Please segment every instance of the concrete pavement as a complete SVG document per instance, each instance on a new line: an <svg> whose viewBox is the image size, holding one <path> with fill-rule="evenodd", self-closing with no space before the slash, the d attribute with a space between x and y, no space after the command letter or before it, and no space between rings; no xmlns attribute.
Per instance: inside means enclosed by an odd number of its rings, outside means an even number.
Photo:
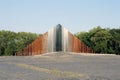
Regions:
<svg viewBox="0 0 120 80"><path fill-rule="evenodd" d="M4 57L0 57L0 80L120 80L120 56L112 55L91 55L83 54L85 55L70 53L63 53L60 52L56 53L50 53L41 55L33 56L14 56Z"/></svg>

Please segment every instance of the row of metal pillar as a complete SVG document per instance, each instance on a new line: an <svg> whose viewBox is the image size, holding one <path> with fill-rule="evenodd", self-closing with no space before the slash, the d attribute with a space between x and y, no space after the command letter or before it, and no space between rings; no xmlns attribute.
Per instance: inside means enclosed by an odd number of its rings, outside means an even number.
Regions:
<svg viewBox="0 0 120 80"><path fill-rule="evenodd" d="M49 52L48 47L48 40L47 36L48 38L48 33L44 34L43 36L41 36L30 44L26 46L22 51L22 49L17 52L17 56L26 56L39 55L40 54ZM69 40L67 52L71 52L82 53L93 53L93 50L89 47L86 45L75 36L74 36L70 39L72 40ZM72 39L73 37L73 41Z"/></svg>

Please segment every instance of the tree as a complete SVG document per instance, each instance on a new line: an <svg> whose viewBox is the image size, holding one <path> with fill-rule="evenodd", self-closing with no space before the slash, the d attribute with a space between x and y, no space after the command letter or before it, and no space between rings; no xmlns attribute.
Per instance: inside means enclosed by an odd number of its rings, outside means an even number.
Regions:
<svg viewBox="0 0 120 80"><path fill-rule="evenodd" d="M107 28L107 29L102 28L99 26L97 27L92 29L88 32L81 32L76 34L77 37L87 45L93 49L95 53L111 53L120 54L120 36L119 38L120 34L120 29L111 29Z"/></svg>
<svg viewBox="0 0 120 80"><path fill-rule="evenodd" d="M22 32L14 33L16 32L2 30L1 32L0 30L0 55L15 55L15 53L21 49L25 49L23 48L25 47L38 37L40 35L33 33Z"/></svg>
<svg viewBox="0 0 120 80"><path fill-rule="evenodd" d="M116 54L120 54L120 29L112 29L109 31L113 37L113 39L108 43L112 45L112 47L111 47L114 51Z"/></svg>

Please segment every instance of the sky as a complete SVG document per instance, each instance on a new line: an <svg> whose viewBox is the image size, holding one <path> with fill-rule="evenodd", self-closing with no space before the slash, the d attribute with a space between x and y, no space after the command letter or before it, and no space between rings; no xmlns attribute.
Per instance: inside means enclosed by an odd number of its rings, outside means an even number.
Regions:
<svg viewBox="0 0 120 80"><path fill-rule="evenodd" d="M35 33L42 34L49 30L51 28L57 25L57 24L61 24L63 27L67 28L70 32L75 33L79 32L88 31L91 29L92 29L97 26L101 26L103 28L120 28L120 0L0 0L0 30L8 30L18 32L30 32Z"/></svg>

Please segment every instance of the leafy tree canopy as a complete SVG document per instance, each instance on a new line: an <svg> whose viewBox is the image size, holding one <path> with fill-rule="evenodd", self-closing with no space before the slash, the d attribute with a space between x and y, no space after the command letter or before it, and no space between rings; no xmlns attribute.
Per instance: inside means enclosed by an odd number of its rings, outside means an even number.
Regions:
<svg viewBox="0 0 120 80"><path fill-rule="evenodd" d="M28 32L30 33L24 32L19 32L17 33L10 31L1 30L0 33L0 55L15 55L15 53L21 49L24 49L22 48L27 47L25 46L29 44L39 36L38 34L32 33Z"/></svg>
<svg viewBox="0 0 120 80"><path fill-rule="evenodd" d="M95 53L109 53L110 54L111 53L120 54L120 29L111 29L107 28L107 29L102 28L99 26L97 27L92 29L88 32L82 32L75 34L77 37L87 45L93 49Z"/></svg>

